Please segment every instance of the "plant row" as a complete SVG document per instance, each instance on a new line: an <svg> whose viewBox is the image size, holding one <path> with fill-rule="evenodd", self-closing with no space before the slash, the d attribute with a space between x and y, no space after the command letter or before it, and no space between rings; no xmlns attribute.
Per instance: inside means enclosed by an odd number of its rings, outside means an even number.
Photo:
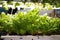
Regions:
<svg viewBox="0 0 60 40"><path fill-rule="evenodd" d="M20 2L15 2L8 4L7 2L3 2L2 5L2 7L6 9L7 11L9 7L12 7L13 9L19 6L20 7L26 7L24 8L32 7L33 9L33 7L41 9L45 8L49 10L50 10L54 7L48 3L42 4L43 3L39 3L27 2L26 3ZM8 6L11 5L13 6Z"/></svg>
<svg viewBox="0 0 60 40"><path fill-rule="evenodd" d="M18 13L13 15L11 14L6 14L2 12L0 15L0 31L4 31L3 30L7 32L7 34L9 34L13 33L11 34L15 33L19 35L19 34L23 35L26 34L30 35L29 34L33 35L38 34L44 34L42 35L49 34L56 34L60 33L60 18L54 18L50 17L45 14L46 15L39 15L38 10L39 9L35 9L30 11L28 11L25 15L24 12L18 12Z"/></svg>

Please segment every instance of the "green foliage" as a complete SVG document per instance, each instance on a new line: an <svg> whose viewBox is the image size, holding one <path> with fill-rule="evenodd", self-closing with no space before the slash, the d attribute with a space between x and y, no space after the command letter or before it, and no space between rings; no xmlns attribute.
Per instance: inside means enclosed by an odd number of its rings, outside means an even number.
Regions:
<svg viewBox="0 0 60 40"><path fill-rule="evenodd" d="M48 3L45 3L45 8L49 10L52 10L53 7Z"/></svg>
<svg viewBox="0 0 60 40"><path fill-rule="evenodd" d="M21 5L17 2L15 2L14 4L13 2L14 7L19 6Z"/></svg>
<svg viewBox="0 0 60 40"><path fill-rule="evenodd" d="M25 34L27 30L28 33L30 31L31 35L32 34L35 32L35 29L38 29L36 28L37 24L36 27L34 23L37 18L37 16L36 15L38 10L33 10L28 12L27 13L27 14L22 13L24 12L20 12L18 13L13 21L14 30L16 30L17 34L21 33L19 34ZM33 13L33 14L32 15L32 13ZM15 19L16 19L16 20L15 21ZM34 29L34 30L33 30L33 29Z"/></svg>
<svg viewBox="0 0 60 40"><path fill-rule="evenodd" d="M6 10L8 10L8 6L7 2L3 2L5 3L2 3L2 7Z"/></svg>
<svg viewBox="0 0 60 40"><path fill-rule="evenodd" d="M48 3L54 6L59 7L60 7L60 0L30 0L32 2L38 2L39 4L39 2L44 4L47 3ZM6 3L9 3L14 0L4 0L8 2ZM28 1L28 0L20 0L24 3ZM1 1L3 0L0 0Z"/></svg>
<svg viewBox="0 0 60 40"><path fill-rule="evenodd" d="M60 18L53 18L46 15L39 15L38 11L40 11L38 9L34 9L34 10L29 11L25 14L24 12L18 12L18 14L13 14L15 15L9 14L6 15L5 13L0 14L0 30L4 30L9 33L14 32L18 34L22 34L21 35L28 33L33 35L36 34L40 33L45 34L55 32L60 31Z"/></svg>
<svg viewBox="0 0 60 40"><path fill-rule="evenodd" d="M13 31L12 26L13 28L12 23L12 18L4 13L2 11L2 14L0 16L0 21L1 19L0 24L0 28L4 28L2 29L9 33L11 32L12 29Z"/></svg>
<svg viewBox="0 0 60 40"><path fill-rule="evenodd" d="M17 7L18 6L22 6L22 5L26 7L32 7L40 9L40 10L45 8L49 10L51 10L53 8L52 5L48 4L50 3L45 3L45 5L41 3L37 3L27 2L24 4L23 2L21 3L15 2L10 3L13 4L12 7L13 9ZM2 6L5 10L8 10L9 7L7 6L10 5L6 2L4 2L3 1Z"/></svg>

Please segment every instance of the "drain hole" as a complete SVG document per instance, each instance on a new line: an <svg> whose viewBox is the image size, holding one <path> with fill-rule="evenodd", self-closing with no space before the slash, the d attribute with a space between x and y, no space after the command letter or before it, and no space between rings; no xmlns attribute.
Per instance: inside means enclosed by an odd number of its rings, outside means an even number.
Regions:
<svg viewBox="0 0 60 40"><path fill-rule="evenodd" d="M23 39L21 36L20 39Z"/></svg>

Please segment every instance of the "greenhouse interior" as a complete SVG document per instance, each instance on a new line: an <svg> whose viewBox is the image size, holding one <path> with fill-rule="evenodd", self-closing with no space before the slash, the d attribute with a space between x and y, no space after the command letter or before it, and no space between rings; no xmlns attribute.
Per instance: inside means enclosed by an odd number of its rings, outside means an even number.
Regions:
<svg viewBox="0 0 60 40"><path fill-rule="evenodd" d="M0 0L0 40L60 40L60 0Z"/></svg>

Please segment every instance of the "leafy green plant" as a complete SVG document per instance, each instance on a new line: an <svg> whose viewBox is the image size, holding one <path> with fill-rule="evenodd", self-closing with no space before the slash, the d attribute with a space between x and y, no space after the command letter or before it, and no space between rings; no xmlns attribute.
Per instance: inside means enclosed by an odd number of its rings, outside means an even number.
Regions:
<svg viewBox="0 0 60 40"><path fill-rule="evenodd" d="M14 32L16 32L18 34L24 34L25 32L25 25L24 21L23 17L24 19L24 14L22 12L18 12L20 13L16 14L15 19L13 19L13 23L14 29L13 27Z"/></svg>
<svg viewBox="0 0 60 40"><path fill-rule="evenodd" d="M34 9L34 10L28 12L25 14L23 12L18 12L18 14L16 14L15 19L13 19L13 26L14 26L14 31L16 31L17 34L25 34L27 30L29 32L30 30L31 34L33 34L35 32L35 29L38 29L36 28L37 25L33 23L35 22L36 19L37 19L38 17L37 17L37 12L39 11L37 9ZM34 13L32 14L32 13ZM33 25L34 24L34 25ZM29 31L28 30L29 30Z"/></svg>
<svg viewBox="0 0 60 40"><path fill-rule="evenodd" d="M57 30L58 28L57 27L57 23L55 18L51 18L45 15L46 16L40 17L40 32L41 30L42 34L51 33L53 31Z"/></svg>
<svg viewBox="0 0 60 40"><path fill-rule="evenodd" d="M27 32L28 32L33 35L34 34L38 32L38 28L39 28L38 24L35 23L37 23L36 19L37 21L39 17L38 16L38 10L36 9L33 10L26 13L28 14L25 15L27 22L27 30L26 28Z"/></svg>
<svg viewBox="0 0 60 40"><path fill-rule="evenodd" d="M7 15L4 13L3 12L0 16L2 21L0 22L3 22L2 27L3 25L3 30L4 30L8 33L10 33L12 29L13 25L12 27L12 18L11 18Z"/></svg>
<svg viewBox="0 0 60 40"><path fill-rule="evenodd" d="M5 30L8 34L12 32L16 32L15 33L23 35L27 33L32 34L32 35L40 33L44 34L44 35L48 33L57 32L58 31L59 33L60 29L60 18L53 18L46 15L39 15L39 9L36 8L34 9L27 12L26 11L26 15L24 12L18 12L18 13L13 15L11 14L5 14L4 12L0 14L0 30Z"/></svg>

